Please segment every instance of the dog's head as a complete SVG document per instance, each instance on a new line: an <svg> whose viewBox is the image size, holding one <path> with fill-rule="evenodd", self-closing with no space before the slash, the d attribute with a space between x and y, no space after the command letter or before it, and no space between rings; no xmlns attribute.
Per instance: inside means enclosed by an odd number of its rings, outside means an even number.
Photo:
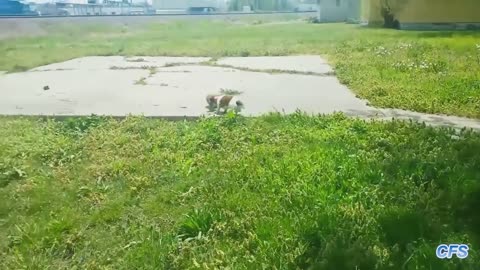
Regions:
<svg viewBox="0 0 480 270"><path fill-rule="evenodd" d="M239 108L243 109L244 107L244 103L242 101L238 100L237 99L236 104L237 108Z"/></svg>

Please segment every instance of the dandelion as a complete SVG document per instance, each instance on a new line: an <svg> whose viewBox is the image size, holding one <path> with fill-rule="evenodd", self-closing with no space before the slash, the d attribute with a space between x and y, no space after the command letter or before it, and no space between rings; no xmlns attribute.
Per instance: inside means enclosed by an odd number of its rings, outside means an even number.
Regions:
<svg viewBox="0 0 480 270"><path fill-rule="evenodd" d="M408 49L413 48L413 45L409 43L400 43L398 46L399 49Z"/></svg>
<svg viewBox="0 0 480 270"><path fill-rule="evenodd" d="M382 46L380 46L375 48L375 54L378 56L388 56L392 54L389 50Z"/></svg>
<svg viewBox="0 0 480 270"><path fill-rule="evenodd" d="M421 69L429 69L432 65L432 64L426 61L421 61L419 65L417 66Z"/></svg>

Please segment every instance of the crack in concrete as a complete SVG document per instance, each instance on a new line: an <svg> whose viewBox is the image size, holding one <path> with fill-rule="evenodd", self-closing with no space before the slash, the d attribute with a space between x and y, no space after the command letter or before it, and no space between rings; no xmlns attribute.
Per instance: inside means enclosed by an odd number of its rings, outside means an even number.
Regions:
<svg viewBox="0 0 480 270"><path fill-rule="evenodd" d="M22 72L43 72L60 71L67 71L76 70L72 68L57 68L55 69L33 69L25 71ZM22 73L20 72L8 72L9 74L18 73Z"/></svg>
<svg viewBox="0 0 480 270"><path fill-rule="evenodd" d="M112 66L111 65L110 70L146 70L155 69L163 67L164 66L157 66L151 65L153 66L139 66L141 67L133 66L124 66L126 67L118 66Z"/></svg>
<svg viewBox="0 0 480 270"><path fill-rule="evenodd" d="M199 65L210 66L215 67L228 68L242 71L253 72L265 73L272 74L291 74L300 75L321 76L334 76L336 75L335 71L331 71L322 73L312 72L308 72L295 70L275 69L259 69L240 67L232 65L220 64L217 63L218 59L214 61L210 61L199 63Z"/></svg>
<svg viewBox="0 0 480 270"><path fill-rule="evenodd" d="M109 67L112 70L133 70L144 69L142 70L151 69L157 69L156 72L186 72L188 73L192 71L163 71L158 69L173 67L178 67L185 66L183 67L194 66L203 66L225 68L232 69L241 71L261 73L272 74L289 74L300 75L332 77L336 75L335 71L331 71L322 73L302 71L291 70L275 69L258 69L239 67L231 65L217 64L216 62L206 61L207 62L195 63L167 63L163 65L141 66L143 67L129 66L124 67L114 66Z"/></svg>

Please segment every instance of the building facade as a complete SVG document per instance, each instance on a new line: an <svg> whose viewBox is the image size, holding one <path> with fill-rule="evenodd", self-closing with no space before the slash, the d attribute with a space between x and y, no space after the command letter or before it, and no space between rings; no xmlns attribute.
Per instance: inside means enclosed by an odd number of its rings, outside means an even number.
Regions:
<svg viewBox="0 0 480 270"><path fill-rule="evenodd" d="M346 22L350 21L352 22L356 22L360 20L360 12L361 0L317 0L318 8L318 20L321 22Z"/></svg>
<svg viewBox="0 0 480 270"><path fill-rule="evenodd" d="M363 23L371 25L380 24L384 24L384 18L382 14L382 8L387 3L390 7L394 20L396 20L400 29L480 29L480 0L362 0L361 11L361 19Z"/></svg>
<svg viewBox="0 0 480 270"><path fill-rule="evenodd" d="M178 10L185 10L191 7L212 7L220 10L225 7L225 0L153 0L152 4L155 9L173 10L177 9Z"/></svg>

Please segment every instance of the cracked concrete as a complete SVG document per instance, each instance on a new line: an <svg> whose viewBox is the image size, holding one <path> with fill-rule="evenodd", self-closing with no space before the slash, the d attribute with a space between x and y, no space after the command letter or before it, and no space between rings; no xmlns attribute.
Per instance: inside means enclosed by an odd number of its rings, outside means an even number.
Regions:
<svg viewBox="0 0 480 270"><path fill-rule="evenodd" d="M137 57L107 56L94 56L90 57L86 57L74 59L59 63L56 63L39 67L33 69L30 71L50 71L73 70L83 71L100 70L104 70L116 67L119 69L130 69L147 67L164 67L172 63L181 64L197 64L208 61L211 58L203 57L145 57L141 56Z"/></svg>
<svg viewBox="0 0 480 270"><path fill-rule="evenodd" d="M379 109L368 106L366 101L356 98L354 94L334 77L332 68L319 56L251 57L233 57L215 60L205 57L131 57L110 56L106 57L85 57L35 68L27 72L6 74L0 73L0 115L53 115L57 116L98 115L124 116L130 114L176 118L180 116L195 117L208 114L205 98L209 94L219 94L222 89L229 89L243 92L239 98L246 104L242 115L255 116L274 111L292 113L298 109L313 114L327 114L335 112L343 112L350 116L372 119L411 119L425 122L429 124L461 128L466 127L480 130L480 120L449 116L432 115L393 109ZM49 90L43 90L44 86L48 86Z"/></svg>
<svg viewBox="0 0 480 270"><path fill-rule="evenodd" d="M318 56L299 55L301 56L283 56L261 57L232 57L220 59L215 63L221 65L259 70L280 70L288 72L310 73L319 74L325 74L332 73L333 69L328 65L324 59Z"/></svg>

